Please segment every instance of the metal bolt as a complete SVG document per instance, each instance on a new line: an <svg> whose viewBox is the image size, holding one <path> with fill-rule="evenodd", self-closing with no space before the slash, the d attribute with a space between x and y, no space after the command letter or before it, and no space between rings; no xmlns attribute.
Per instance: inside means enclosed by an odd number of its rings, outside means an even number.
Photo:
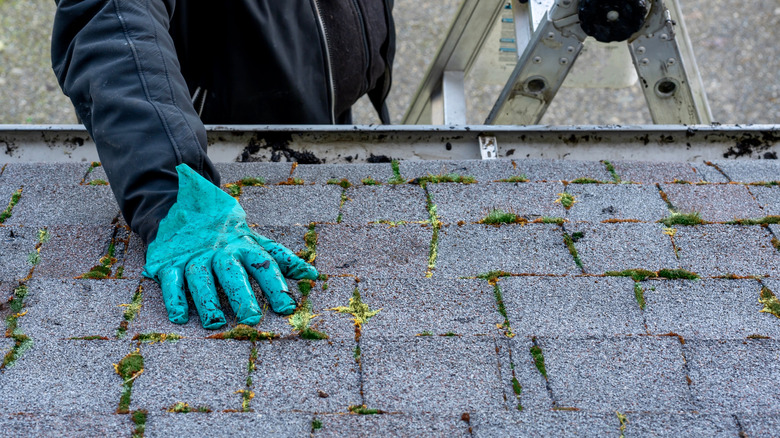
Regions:
<svg viewBox="0 0 780 438"><path fill-rule="evenodd" d="M567 65L568 63L568 59L564 57L562 59L561 57L559 61L561 65Z"/></svg>
<svg viewBox="0 0 780 438"><path fill-rule="evenodd" d="M650 61L649 60L648 58L644 58L640 60L640 64L644 65L648 65Z"/></svg>
<svg viewBox="0 0 780 438"><path fill-rule="evenodd" d="M661 34L660 39L665 41L669 39L669 38L668 34Z"/></svg>
<svg viewBox="0 0 780 438"><path fill-rule="evenodd" d="M547 38L553 40L551 39L555 39L555 33L553 32L549 32L547 36Z"/></svg>
<svg viewBox="0 0 780 438"><path fill-rule="evenodd" d="M572 46L568 46L567 48L567 52L569 53L573 53L575 52L575 48Z"/></svg>
<svg viewBox="0 0 780 438"><path fill-rule="evenodd" d="M533 58L533 62L536 64L538 64L542 62L542 58L539 56L537 56Z"/></svg>
<svg viewBox="0 0 780 438"><path fill-rule="evenodd" d="M676 59L674 58L669 58L667 61L667 65L670 66L672 66L676 64Z"/></svg>
<svg viewBox="0 0 780 438"><path fill-rule="evenodd" d="M646 52L646 48L643 46L641 46L636 49L636 53L642 55L640 54L644 54Z"/></svg>

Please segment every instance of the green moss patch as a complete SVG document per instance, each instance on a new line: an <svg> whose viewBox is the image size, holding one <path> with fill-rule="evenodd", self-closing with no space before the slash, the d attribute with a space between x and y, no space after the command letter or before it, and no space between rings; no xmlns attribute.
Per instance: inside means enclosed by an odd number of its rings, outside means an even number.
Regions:
<svg viewBox="0 0 780 438"><path fill-rule="evenodd" d="M780 224L780 216L776 215L769 215L761 218L745 219L739 219L727 222L725 224L736 225L761 225Z"/></svg>
<svg viewBox="0 0 780 438"><path fill-rule="evenodd" d="M280 182L276 185L283 185L281 186L288 185L303 185L304 183L303 179L296 177L295 178L291 177L286 180L287 181Z"/></svg>
<svg viewBox="0 0 780 438"><path fill-rule="evenodd" d="M144 371L144 360L138 348L135 351L127 355L118 363L114 365L115 372L124 380L123 385L123 389L117 413L122 414L129 413L129 408L134 380Z"/></svg>
<svg viewBox="0 0 780 438"><path fill-rule="evenodd" d="M499 209L492 209L486 217L479 221L479 223L490 225L507 224L518 223L521 219L517 214L510 212L505 212Z"/></svg>
<svg viewBox="0 0 780 438"><path fill-rule="evenodd" d="M278 338L278 335L272 332L262 332L243 324L238 324L236 327L228 331L208 336L207 339L220 339L247 340L251 341L268 340Z"/></svg>
<svg viewBox="0 0 780 438"><path fill-rule="evenodd" d="M644 310L646 306L646 302L644 296L644 291L639 282L635 282L634 287L635 298L640 308L640 309Z"/></svg>
<svg viewBox="0 0 780 438"><path fill-rule="evenodd" d="M145 431L145 426L147 419L148 412L145 410L132 411L131 418L135 426L135 428L132 434L132 438L143 438Z"/></svg>
<svg viewBox="0 0 780 438"><path fill-rule="evenodd" d="M610 174L612 176L613 180L616 184L621 182L621 178L620 177L617 173L615 167L610 163L612 162L605 160L601 160L604 165L606 169Z"/></svg>
<svg viewBox="0 0 780 438"><path fill-rule="evenodd" d="M648 278L654 277L658 276L658 272L641 269L627 269L629 270L617 271L608 271L604 274L605 276L620 277L630 277L636 282L642 281Z"/></svg>
<svg viewBox="0 0 780 438"><path fill-rule="evenodd" d="M137 334L131 339L141 342L145 343L166 342L164 341L174 342L183 339L183 336L175 333L160 333L153 332L149 333Z"/></svg>
<svg viewBox="0 0 780 438"><path fill-rule="evenodd" d="M383 414L386 412L378 409L370 409L365 406L367 405L353 405L348 408L350 413L361 415L368 415Z"/></svg>
<svg viewBox="0 0 780 438"><path fill-rule="evenodd" d="M608 182L597 180L592 178L584 177L580 177L569 182L572 184L604 184L608 183Z"/></svg>
<svg viewBox="0 0 780 438"><path fill-rule="evenodd" d="M759 311L764 313L768 313L780 318L780 301L771 290L767 287L763 287L760 292L759 301L764 307Z"/></svg>
<svg viewBox="0 0 780 438"><path fill-rule="evenodd" d="M336 307L329 310L336 311L334 312L349 314L353 316L353 320L356 326L361 326L383 309L371 310L368 304L363 303L358 288L355 288L353 292L353 296L349 301L349 306Z"/></svg>
<svg viewBox="0 0 780 438"><path fill-rule="evenodd" d="M4 223L7 219L11 217L13 209L18 202L21 198L22 194L22 187L12 194L11 198L8 205L4 211L0 212L0 224Z"/></svg>
<svg viewBox="0 0 780 438"><path fill-rule="evenodd" d="M380 185L382 183L370 177L360 180L363 185L373 186Z"/></svg>
<svg viewBox="0 0 780 438"><path fill-rule="evenodd" d="M573 258L576 265L584 272L584 267L582 262L578 254L577 250L575 246L575 241L573 237L568 234L569 233L564 232L563 235L564 242Z"/></svg>
<svg viewBox="0 0 780 438"><path fill-rule="evenodd" d="M313 263L316 258L316 248L318 240L318 235L316 231L316 224L312 223L309 226L307 231L304 236L305 248L300 252L297 255L302 259L308 263Z"/></svg>
<svg viewBox="0 0 780 438"><path fill-rule="evenodd" d="M327 182L328 185L337 185L345 189L352 187L352 184L348 179L344 178L342 179L329 179Z"/></svg>
<svg viewBox="0 0 780 438"><path fill-rule="evenodd" d="M328 335L322 332L316 330L311 327L311 322L317 315L312 313L312 304L305 298L302 303L296 311L288 318L288 322L299 335L301 338L311 340L321 340L328 339Z"/></svg>
<svg viewBox="0 0 780 438"><path fill-rule="evenodd" d="M468 184L477 183L476 179L472 176L467 176L461 175L454 173L444 174L434 175L430 174L426 176L413 180L412 182L423 186L429 183L435 184L442 183L455 183Z"/></svg>
<svg viewBox="0 0 780 438"><path fill-rule="evenodd" d="M516 183L520 183L527 182L530 180L529 179L526 175L522 174L523 175L519 175L511 176L511 177L498 180L497 182Z"/></svg>
<svg viewBox="0 0 780 438"><path fill-rule="evenodd" d="M559 203L567 210L570 209L573 205L573 204L577 202L574 196L569 193L560 193L558 194L559 198L554 202Z"/></svg>
<svg viewBox="0 0 780 438"><path fill-rule="evenodd" d="M688 226L699 225L708 223L701 218L700 213L696 212L690 213L673 213L668 217L658 221L668 227L675 225L684 225Z"/></svg>
<svg viewBox="0 0 780 438"><path fill-rule="evenodd" d="M657 272L658 277L670 279L677 279L696 280L700 278L698 274L682 269L663 269Z"/></svg>
<svg viewBox="0 0 780 438"><path fill-rule="evenodd" d="M533 338L534 344L530 349L530 352L533 359L536 367L545 379L546 380L548 379L547 372L545 367L544 358L542 350L536 343L536 338Z"/></svg>
<svg viewBox="0 0 780 438"><path fill-rule="evenodd" d="M401 176L400 170L400 166L399 161L394 159L391 163L393 173L393 177L388 180L388 184L401 184L406 183L406 179Z"/></svg>

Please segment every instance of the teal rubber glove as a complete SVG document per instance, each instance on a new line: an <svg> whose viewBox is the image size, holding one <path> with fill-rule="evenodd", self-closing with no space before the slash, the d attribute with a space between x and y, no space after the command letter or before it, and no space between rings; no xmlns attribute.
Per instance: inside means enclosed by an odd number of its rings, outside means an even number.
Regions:
<svg viewBox="0 0 780 438"><path fill-rule="evenodd" d="M159 226L156 238L148 247L144 276L155 280L161 285L163 298L170 322L185 324L190 317L185 292L185 278L204 329L216 329L225 325L226 319L218 300L215 277L225 292L239 323L254 326L261 320L262 312L251 286L247 272L257 281L274 311L284 315L291 314L297 306L290 294L284 277L315 280L318 274L315 268L281 245L252 231L246 222L246 213L236 200L183 163L176 167L179 179L177 200Z"/></svg>

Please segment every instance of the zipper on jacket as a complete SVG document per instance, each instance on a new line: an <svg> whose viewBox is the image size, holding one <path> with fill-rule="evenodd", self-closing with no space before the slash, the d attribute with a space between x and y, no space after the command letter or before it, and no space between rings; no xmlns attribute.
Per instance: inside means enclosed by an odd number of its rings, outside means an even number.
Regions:
<svg viewBox="0 0 780 438"><path fill-rule="evenodd" d="M327 80L329 85L330 111L331 124L335 124L335 89L333 77L331 56L330 51L330 45L327 32L321 15L319 1L321 0L312 0L314 7L317 20L319 27L325 43L325 51Z"/></svg>
<svg viewBox="0 0 780 438"><path fill-rule="evenodd" d="M364 66L364 71L366 72L364 78L363 91L367 90L369 85L368 82L368 77L370 74L369 67L370 69L370 54L369 45L364 17L357 0L351 0L354 6L359 20L361 31L363 45L364 51L364 57L365 61Z"/></svg>

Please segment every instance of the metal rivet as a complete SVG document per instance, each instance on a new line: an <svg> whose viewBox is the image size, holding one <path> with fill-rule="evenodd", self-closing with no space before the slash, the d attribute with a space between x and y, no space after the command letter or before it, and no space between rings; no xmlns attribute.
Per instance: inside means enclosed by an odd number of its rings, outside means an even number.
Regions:
<svg viewBox="0 0 780 438"><path fill-rule="evenodd" d="M640 54L644 54L646 52L646 48L643 46L641 46L636 49L636 53L642 55Z"/></svg>
<svg viewBox="0 0 780 438"><path fill-rule="evenodd" d="M537 56L533 58L533 62L537 64L541 63L542 62L542 58L538 56Z"/></svg>
<svg viewBox="0 0 780 438"><path fill-rule="evenodd" d="M568 59L566 58L560 58L559 62L560 62L561 65L565 65L568 64Z"/></svg>
<svg viewBox="0 0 780 438"><path fill-rule="evenodd" d="M661 34L660 39L665 41L669 39L669 38L668 34Z"/></svg>
<svg viewBox="0 0 780 438"><path fill-rule="evenodd" d="M647 65L649 64L649 60L648 58L644 58L639 62L643 65Z"/></svg>
<svg viewBox="0 0 780 438"><path fill-rule="evenodd" d="M669 58L667 61L667 65L671 66L676 64L676 59L674 58Z"/></svg>
<svg viewBox="0 0 780 438"><path fill-rule="evenodd" d="M575 49L573 46L568 46L567 49L568 53L574 53Z"/></svg>
<svg viewBox="0 0 780 438"><path fill-rule="evenodd" d="M548 39L554 39L555 37L555 33L553 32L549 32L547 36Z"/></svg>

